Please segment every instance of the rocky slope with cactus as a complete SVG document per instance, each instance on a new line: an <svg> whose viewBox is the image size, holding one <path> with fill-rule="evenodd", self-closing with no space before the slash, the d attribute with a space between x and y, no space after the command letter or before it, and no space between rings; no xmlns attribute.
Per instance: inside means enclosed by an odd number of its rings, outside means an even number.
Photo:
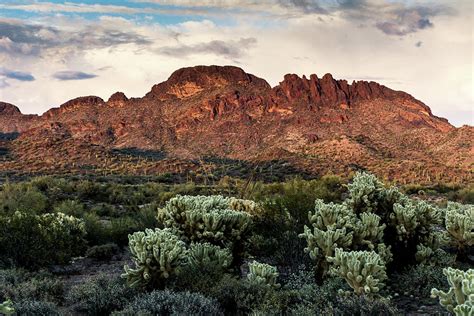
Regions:
<svg viewBox="0 0 474 316"><path fill-rule="evenodd" d="M233 66L198 66L175 71L167 81L157 84L143 98L130 98L119 92L112 95L107 101L95 96L81 97L70 101L39 116L22 114L14 105L0 103L0 132L5 134L20 133L19 137L8 143L8 158L0 159L0 170L20 172L102 171L112 173L152 174L162 172L181 172L204 168L201 157L213 157L249 161L256 165L273 160L285 161L295 169L315 175L328 173L345 174L356 169L367 169L389 180L420 183L449 182L467 183L473 181L474 151L474 128L470 126L455 128L445 119L434 116L429 107L407 93L393 90L374 82L358 81L351 84L344 80L336 80L331 75L302 77L292 74L286 75L281 83L273 88L264 80ZM131 156L117 155L117 151L130 148L163 153L162 159L150 159L147 155L136 160Z"/></svg>

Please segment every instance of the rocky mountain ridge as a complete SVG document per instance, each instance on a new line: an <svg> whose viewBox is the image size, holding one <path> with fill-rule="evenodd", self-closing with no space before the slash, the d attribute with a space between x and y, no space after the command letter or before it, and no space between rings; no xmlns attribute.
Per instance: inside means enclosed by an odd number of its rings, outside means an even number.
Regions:
<svg viewBox="0 0 474 316"><path fill-rule="evenodd" d="M294 74L285 75L283 81L273 88L264 80L233 66L198 66L176 70L168 80L156 85L142 98L129 98L121 92L114 93L107 101L94 96L76 98L39 116L24 115L13 105L0 102L0 133L19 132L20 136L10 144L11 159L0 165L0 170L28 170L28 162L35 160L34 153L45 156L44 163L36 169L46 172L57 169L67 161L74 160L74 168L107 168L118 159L112 151L130 148L165 153L167 158L179 163L181 169L168 172L183 172L198 159L205 157L218 157L256 163L283 160L302 171L317 175L326 173L347 174L356 168L368 169L390 180L405 181L469 181L473 180L474 133L472 127L455 128L445 119L434 116L428 106L404 92L393 90L374 82L335 80L332 75L301 77ZM159 166L163 161L146 161L148 173L167 170ZM59 149L67 146L68 158L46 151L45 147ZM101 162L94 160L95 156L108 158Z"/></svg>

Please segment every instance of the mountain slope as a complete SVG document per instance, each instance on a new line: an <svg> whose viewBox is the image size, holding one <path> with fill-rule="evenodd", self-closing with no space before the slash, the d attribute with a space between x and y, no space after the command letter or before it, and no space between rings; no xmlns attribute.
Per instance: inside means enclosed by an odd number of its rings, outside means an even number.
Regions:
<svg viewBox="0 0 474 316"><path fill-rule="evenodd" d="M41 167L34 170L57 171L70 168L63 162L75 156L75 166L87 165L92 170L98 167L107 168L107 161L120 160L113 150L132 148L165 153L166 157L179 162L180 168L162 169L163 160L151 160L145 157L142 162L150 165L147 172L182 172L195 167L202 157L218 157L249 161L256 164L274 160L284 160L300 170L316 174L332 173L345 174L356 168L366 168L386 178L406 182L426 182L443 181L472 182L474 129L468 126L458 129L449 124L447 120L434 116L428 106L406 93L392 90L374 82L357 81L349 84L344 80L335 80L329 73L320 78L315 75L301 78L294 74L286 75L280 84L272 88L266 81L232 66L199 66L177 70L167 81L155 85L143 98L128 98L118 91L107 100L92 96L74 99L40 116L24 116L11 104L0 108L0 133L20 132L21 136L10 144L12 160L0 165L0 169L28 170L30 164L41 156ZM140 173L140 168L122 170L111 168L118 172ZM63 156L56 154L64 147L70 148ZM109 157L94 160L86 157ZM44 148L55 148L54 154Z"/></svg>

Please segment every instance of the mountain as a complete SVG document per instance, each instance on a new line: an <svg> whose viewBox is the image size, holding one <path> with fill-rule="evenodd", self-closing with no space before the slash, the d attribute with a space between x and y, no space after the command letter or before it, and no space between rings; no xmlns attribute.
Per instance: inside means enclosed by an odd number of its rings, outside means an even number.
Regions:
<svg viewBox="0 0 474 316"><path fill-rule="evenodd" d="M251 166L268 165L275 161L283 162L288 169L311 175L331 173L345 175L358 168L367 169L387 179L402 182L473 182L474 152L474 127L455 128L445 119L434 116L429 107L405 92L396 91L374 82L337 80L330 75L302 77L292 74L285 75L282 82L273 88L264 80L233 66L198 66L176 70L165 82L155 84L143 98L128 98L124 93L116 92L107 101L95 96L80 97L69 101L39 116L22 114L16 106L0 102L0 133L19 133L19 137L7 143L8 155L0 163L0 170L12 172L93 172L147 174L155 174L164 172L181 173L191 170L216 170L219 161L248 162Z"/></svg>

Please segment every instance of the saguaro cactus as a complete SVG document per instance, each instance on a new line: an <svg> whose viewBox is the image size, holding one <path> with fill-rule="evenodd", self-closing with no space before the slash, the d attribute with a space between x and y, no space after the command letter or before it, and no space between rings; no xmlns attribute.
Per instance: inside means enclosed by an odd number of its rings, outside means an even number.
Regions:
<svg viewBox="0 0 474 316"><path fill-rule="evenodd" d="M466 271L458 270L450 267L443 270L444 275L446 276L450 287L447 293L435 288L431 290L431 294L432 298L439 297L439 303L450 312L458 316L470 316L474 315L474 269L470 269Z"/></svg>

